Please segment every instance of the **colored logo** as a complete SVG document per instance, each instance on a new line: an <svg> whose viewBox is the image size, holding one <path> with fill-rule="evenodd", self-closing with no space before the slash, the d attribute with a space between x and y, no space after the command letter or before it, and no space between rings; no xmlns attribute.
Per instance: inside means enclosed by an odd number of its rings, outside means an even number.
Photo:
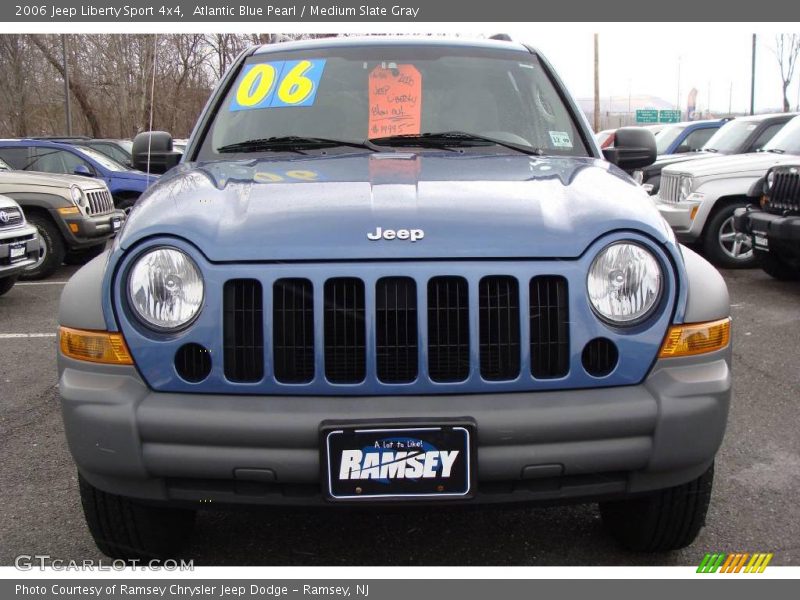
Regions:
<svg viewBox="0 0 800 600"><path fill-rule="evenodd" d="M773 553L706 553L703 559L697 569L696 573L763 573L773 557Z"/></svg>

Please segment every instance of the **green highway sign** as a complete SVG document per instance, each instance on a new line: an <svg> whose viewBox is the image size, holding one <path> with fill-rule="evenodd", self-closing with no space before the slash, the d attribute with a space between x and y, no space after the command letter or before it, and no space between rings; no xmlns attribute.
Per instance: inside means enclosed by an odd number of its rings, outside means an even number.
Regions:
<svg viewBox="0 0 800 600"><path fill-rule="evenodd" d="M675 123L680 122L681 118L681 110L659 110L659 122L664 123Z"/></svg>
<svg viewBox="0 0 800 600"><path fill-rule="evenodd" d="M659 111L656 109L636 109L636 123L659 123Z"/></svg>

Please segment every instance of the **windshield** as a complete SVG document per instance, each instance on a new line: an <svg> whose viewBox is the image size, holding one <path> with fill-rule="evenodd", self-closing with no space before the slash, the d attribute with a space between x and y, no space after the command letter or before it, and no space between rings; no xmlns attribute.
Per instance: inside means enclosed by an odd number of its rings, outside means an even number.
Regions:
<svg viewBox="0 0 800 600"><path fill-rule="evenodd" d="M455 132L478 135L550 154L588 156L579 128L536 57L532 54L434 46L395 46L385 47L372 46L262 54L249 57L220 105L200 149L200 159L220 158L220 148L230 148L248 141L292 137L363 142L367 139L387 138L387 142L372 151L391 151L391 136L417 136L434 133ZM508 146L473 143L482 152L509 152ZM470 145L470 139L452 137L444 143ZM249 152L264 151L264 147L240 149Z"/></svg>
<svg viewBox="0 0 800 600"><path fill-rule="evenodd" d="M686 125L677 125L666 127L658 131L656 137L657 154L665 154L669 148L673 143L681 134L686 129Z"/></svg>
<svg viewBox="0 0 800 600"><path fill-rule="evenodd" d="M709 150L724 154L735 154L741 152L745 143L754 130L758 127L757 123L750 121L734 120L728 122L716 131L703 147L702 150Z"/></svg>
<svg viewBox="0 0 800 600"><path fill-rule="evenodd" d="M127 171L128 169L124 166L101 152L85 146L80 146L79 148L81 152L95 161L105 168L112 171Z"/></svg>
<svg viewBox="0 0 800 600"><path fill-rule="evenodd" d="M788 154L800 155L800 115L789 121L785 126L781 128L769 142L763 146L763 150Z"/></svg>

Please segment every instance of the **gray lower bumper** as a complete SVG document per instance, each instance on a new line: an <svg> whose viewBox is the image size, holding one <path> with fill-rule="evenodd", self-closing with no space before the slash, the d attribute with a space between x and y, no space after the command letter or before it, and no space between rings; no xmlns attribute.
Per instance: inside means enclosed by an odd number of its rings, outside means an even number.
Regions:
<svg viewBox="0 0 800 600"><path fill-rule="evenodd" d="M0 230L0 278L10 277L20 273L30 266L36 263L39 256L39 241L36 234L36 229L29 225L25 225L11 229ZM23 257L11 260L11 248L23 247Z"/></svg>
<svg viewBox="0 0 800 600"><path fill-rule="evenodd" d="M730 349L698 358L660 360L642 385L569 391L468 395L373 397L264 397L157 393L147 388L133 367L99 366L59 357L62 406L68 444L81 473L95 486L110 492L158 501L308 504L323 502L320 494L319 427L323 420L389 419L469 417L477 423L478 501L551 500L634 493L675 485L693 479L709 466L723 438L731 392Z"/></svg>

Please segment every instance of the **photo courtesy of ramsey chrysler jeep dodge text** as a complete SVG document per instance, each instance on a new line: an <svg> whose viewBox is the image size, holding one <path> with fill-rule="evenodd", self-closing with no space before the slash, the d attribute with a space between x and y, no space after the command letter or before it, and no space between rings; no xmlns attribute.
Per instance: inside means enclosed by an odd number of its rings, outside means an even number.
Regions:
<svg viewBox="0 0 800 600"><path fill-rule="evenodd" d="M331 511L352 506L449 505L575 500L598 502L608 531L628 549L662 552L691 544L703 524L711 495L714 459L725 430L731 391L729 298L723 279L709 263L678 243L646 192L627 174L655 160L653 133L633 127L616 131L615 146L601 152L584 117L547 61L534 48L508 41L344 37L253 47L241 55L212 94L183 153L175 152L167 132L141 133L134 142L133 163L166 172L137 202L112 248L78 271L61 296L58 362L63 416L89 529L103 553L124 558L174 555L190 534L197 509L220 505L318 506Z"/></svg>

